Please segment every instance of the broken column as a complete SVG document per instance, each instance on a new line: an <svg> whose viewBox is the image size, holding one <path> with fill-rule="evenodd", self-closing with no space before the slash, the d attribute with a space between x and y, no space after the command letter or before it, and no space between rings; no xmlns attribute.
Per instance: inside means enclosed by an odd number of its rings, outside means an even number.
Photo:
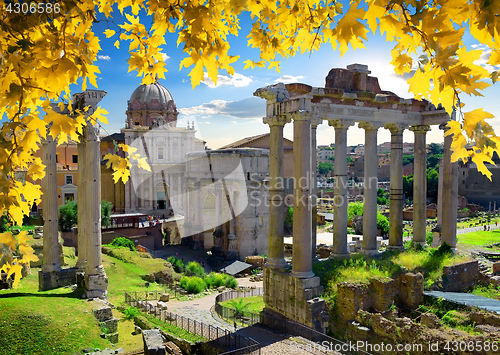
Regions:
<svg viewBox="0 0 500 355"><path fill-rule="evenodd" d="M39 274L39 286L40 290L46 290L58 287L58 273L61 269L59 258L58 225L58 203L57 180L56 151L56 142L48 132L46 139L42 141L42 160L45 167L45 176L42 180L43 204L44 227L43 230L43 267Z"/></svg>
<svg viewBox="0 0 500 355"><path fill-rule="evenodd" d="M101 194L100 171L100 146L98 133L99 129L90 120L85 128L84 134L86 165L86 193L87 217L84 223L86 223L85 229L87 234L87 260L86 273L84 279L84 287L87 298L106 298L108 281L102 262L101 246L102 242L101 233Z"/></svg>

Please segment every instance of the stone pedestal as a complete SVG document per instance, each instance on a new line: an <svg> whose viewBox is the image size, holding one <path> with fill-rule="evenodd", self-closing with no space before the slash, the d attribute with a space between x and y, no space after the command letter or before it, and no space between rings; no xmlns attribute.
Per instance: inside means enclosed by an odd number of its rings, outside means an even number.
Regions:
<svg viewBox="0 0 500 355"><path fill-rule="evenodd" d="M328 326L329 317L325 310L325 300L315 297L323 293L323 287L321 286L319 277L314 277L305 279L291 276L290 273L264 268L264 288L268 290L272 289L274 293L265 292L264 297L265 306L261 319L263 323L272 326L281 320L284 322L287 318L312 328L324 334Z"/></svg>
<svg viewBox="0 0 500 355"><path fill-rule="evenodd" d="M97 298L105 299L107 297L107 293L108 279L103 269L101 274L97 274L91 275L85 274L84 279L84 286L86 298L90 299Z"/></svg>

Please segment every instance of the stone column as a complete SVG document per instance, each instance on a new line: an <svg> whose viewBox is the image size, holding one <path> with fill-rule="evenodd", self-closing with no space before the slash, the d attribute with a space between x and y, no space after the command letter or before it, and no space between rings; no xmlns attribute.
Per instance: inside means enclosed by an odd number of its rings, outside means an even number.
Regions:
<svg viewBox="0 0 500 355"><path fill-rule="evenodd" d="M150 174L149 183L149 209L152 210L154 205L153 191L154 181L154 173L152 173Z"/></svg>
<svg viewBox="0 0 500 355"><path fill-rule="evenodd" d="M79 159L80 163L78 166L77 176L78 180L77 191L78 199L77 197L78 229L78 239L77 243L78 251L78 259L76 265L79 271L83 272L86 270L87 254L87 244L88 234L86 229L87 225L88 212L87 201L87 190L86 185L87 171L86 173L87 165L85 139L85 135L80 136L80 141L77 145ZM127 185L124 190L127 192Z"/></svg>
<svg viewBox="0 0 500 355"><path fill-rule="evenodd" d="M414 179L413 214L413 239L414 243L424 246L426 245L426 134L430 129L429 125L416 125L409 129L415 133L414 148Z"/></svg>
<svg viewBox="0 0 500 355"><path fill-rule="evenodd" d="M61 270L59 258L58 225L58 201L57 178L56 153L56 142L49 133L46 139L42 143L42 158L46 173L42 181L44 226L43 231L43 265L42 272L47 273L56 272ZM46 285L50 288L55 288L50 286Z"/></svg>
<svg viewBox="0 0 500 355"><path fill-rule="evenodd" d="M446 135L447 128L445 128L444 149L443 168L444 166L443 183L443 202L442 225L442 243L446 243L452 248L453 252L456 252L456 246L457 242L456 233L457 213L458 205L458 162L451 162L451 157L452 153L451 149L451 145L453 138L452 134ZM455 112L453 112L452 119L455 119Z"/></svg>
<svg viewBox="0 0 500 355"><path fill-rule="evenodd" d="M99 143L98 128L93 127L92 123L88 123L85 130L85 137L87 165L86 170L87 177L86 182L86 189L88 213L86 232L88 233L87 254L87 265L85 279L85 289L87 298L105 298L107 294L107 285L108 281L102 263L101 244L102 246L101 229L101 191L100 174Z"/></svg>
<svg viewBox="0 0 500 355"><path fill-rule="evenodd" d="M298 113L293 116L294 122L294 200L293 220L294 222L293 231L293 241L292 276L300 278L309 278L314 276L312 270L311 247L311 214L310 191L310 153L311 145L310 141L311 127L311 119L310 115Z"/></svg>
<svg viewBox="0 0 500 355"><path fill-rule="evenodd" d="M264 117L263 122L269 125L270 129L270 164L269 187L269 237L268 256L266 264L267 267L279 269L285 269L287 265L284 258L284 226L285 208L284 198L284 162L283 139L283 129L285 124L291 121L289 117L281 116Z"/></svg>
<svg viewBox="0 0 500 355"><path fill-rule="evenodd" d="M317 130L317 126L322 123L322 119L318 118L312 120L311 125L311 148L310 171L311 193L312 214L311 212L312 219L311 221L312 227L312 231L311 254L313 260L317 259L316 256L317 234L317 141L316 136Z"/></svg>
<svg viewBox="0 0 500 355"><path fill-rule="evenodd" d="M442 219L443 207L443 188L444 162L443 158L438 158L439 164L438 188L437 205L437 220L436 227L432 228L433 236L432 247L439 247L441 244Z"/></svg>
<svg viewBox="0 0 500 355"><path fill-rule="evenodd" d="M391 131L391 143L390 166L390 210L389 221L390 225L389 248L401 250L404 248L403 239L403 210L404 204L403 181L403 134L405 127L401 125L391 123L384 126Z"/></svg>
<svg viewBox="0 0 500 355"><path fill-rule="evenodd" d="M347 171L347 131L349 126L354 125L346 120L337 119L329 121L329 125L335 128L335 158L334 173L335 177L334 194L334 210L333 233L333 244L332 257L349 255L347 239L347 208L348 204L347 187L348 182Z"/></svg>
<svg viewBox="0 0 500 355"><path fill-rule="evenodd" d="M377 184L378 180L377 176L378 170L377 143L377 131L380 125L369 122L359 122L359 128L365 129L365 144L364 167L364 175L363 194L364 198L363 213L363 253L370 255L378 253L377 246L377 191L378 187Z"/></svg>

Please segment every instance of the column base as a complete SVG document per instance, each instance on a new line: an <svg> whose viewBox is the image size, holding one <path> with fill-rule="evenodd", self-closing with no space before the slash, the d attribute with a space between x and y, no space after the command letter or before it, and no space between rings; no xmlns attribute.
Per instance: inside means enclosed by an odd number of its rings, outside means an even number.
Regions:
<svg viewBox="0 0 500 355"><path fill-rule="evenodd" d="M108 279L105 274L89 275L84 275L84 284L85 294L86 298L91 299L96 298L107 299L107 293Z"/></svg>
<svg viewBox="0 0 500 355"><path fill-rule="evenodd" d="M65 286L77 284L77 268L67 268L69 269L58 270L60 271L47 272L40 270L39 273L39 290L42 291L54 289Z"/></svg>
<svg viewBox="0 0 500 355"><path fill-rule="evenodd" d="M405 249L405 247L403 246L394 246L388 245L387 248L388 250L395 251L404 251Z"/></svg>
<svg viewBox="0 0 500 355"><path fill-rule="evenodd" d="M299 271L293 271L293 269L290 275L291 276L297 278L311 278L315 276L313 272L311 271L303 271L305 272Z"/></svg>
<svg viewBox="0 0 500 355"><path fill-rule="evenodd" d="M377 250L371 250L361 249L360 252L362 254L370 256L375 256L380 254L381 253Z"/></svg>
<svg viewBox="0 0 500 355"><path fill-rule="evenodd" d="M350 257L350 254L348 253L341 254L331 253L329 257L329 259L339 258L340 259L345 259Z"/></svg>

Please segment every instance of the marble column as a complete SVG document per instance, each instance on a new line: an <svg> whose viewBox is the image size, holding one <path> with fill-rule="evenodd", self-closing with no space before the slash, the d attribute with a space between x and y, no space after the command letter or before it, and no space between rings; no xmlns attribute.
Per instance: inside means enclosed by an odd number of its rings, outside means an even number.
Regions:
<svg viewBox="0 0 500 355"><path fill-rule="evenodd" d="M316 253L317 241L317 136L316 138L317 130L317 126L322 123L323 120L319 118L314 118L311 122L311 148L310 171L311 193L312 217L311 224L312 232L311 253L313 261L317 259Z"/></svg>
<svg viewBox="0 0 500 355"><path fill-rule="evenodd" d="M415 133L414 148L414 183L413 206L413 243L425 246L426 244L426 134L430 129L429 125L416 125L409 129Z"/></svg>
<svg viewBox="0 0 500 355"><path fill-rule="evenodd" d="M293 239L292 276L300 278L309 278L314 276L312 270L311 247L311 223L310 180L311 120L310 114L293 114L294 136L294 180Z"/></svg>
<svg viewBox="0 0 500 355"><path fill-rule="evenodd" d="M403 134L405 126L391 123L384 126L391 131L391 142L390 165L390 208L389 221L390 225L389 242L389 248L401 250L404 249L403 238L403 212L404 204L403 181Z"/></svg>
<svg viewBox="0 0 500 355"><path fill-rule="evenodd" d="M347 187L348 183L347 170L347 131L349 126L354 124L346 120L337 119L329 121L329 125L335 128L335 157L334 174L335 178L334 193L334 210L333 233L333 238L332 257L345 256L349 256L347 236L347 210L348 204Z"/></svg>
<svg viewBox="0 0 500 355"><path fill-rule="evenodd" d="M149 188L149 209L152 210L154 205L153 189L154 183L154 175L152 172L149 176L148 182Z"/></svg>
<svg viewBox="0 0 500 355"><path fill-rule="evenodd" d="M87 161L86 156L85 135L80 136L81 141L77 145L77 150L80 163L78 167L77 176L78 181L77 186L78 228L78 239L77 243L78 251L78 259L76 265L79 271L83 272L86 270L87 256L87 244L88 234L86 229L87 225L86 219L88 215L86 179L87 177L86 172L87 164L83 163ZM127 185L124 190L127 191Z"/></svg>
<svg viewBox="0 0 500 355"><path fill-rule="evenodd" d="M443 165L444 169L443 180L443 202L442 225L442 243L446 243L452 248L453 252L456 252L456 245L457 243L456 232L458 201L458 162L451 162L451 157L452 153L451 148L451 144L453 140L453 135L446 135L447 128L445 128L444 149ZM452 119L455 119L455 112L453 112Z"/></svg>
<svg viewBox="0 0 500 355"><path fill-rule="evenodd" d="M365 129L365 145L364 168L364 172L363 195L364 199L363 210L363 253L369 255L378 254L377 245L377 187L378 177L377 179L378 167L377 144L377 131L380 125L369 122L359 122L359 128Z"/></svg>
<svg viewBox="0 0 500 355"><path fill-rule="evenodd" d="M88 235L87 244L87 263L85 279L85 289L87 298L105 298L107 294L107 288L108 280L102 262L101 245L102 247L101 228L101 188L100 177L99 142L98 129L90 123L85 127L85 138L86 150L85 155L87 159L86 175L87 175L86 183L87 205L87 222L86 231Z"/></svg>
<svg viewBox="0 0 500 355"><path fill-rule="evenodd" d="M266 264L267 267L279 269L285 269L287 265L284 258L284 219L285 215L284 190L284 162L283 139L283 133L284 125L291 120L285 116L273 116L263 118L264 123L269 125L270 129L270 164L269 187L269 237L268 256Z"/></svg>
<svg viewBox="0 0 500 355"><path fill-rule="evenodd" d="M43 263L42 272L47 273L60 271L61 267L59 259L58 222L58 201L57 178L56 151L56 142L49 133L46 139L42 143L42 158L46 173L42 181L44 226L43 231Z"/></svg>

